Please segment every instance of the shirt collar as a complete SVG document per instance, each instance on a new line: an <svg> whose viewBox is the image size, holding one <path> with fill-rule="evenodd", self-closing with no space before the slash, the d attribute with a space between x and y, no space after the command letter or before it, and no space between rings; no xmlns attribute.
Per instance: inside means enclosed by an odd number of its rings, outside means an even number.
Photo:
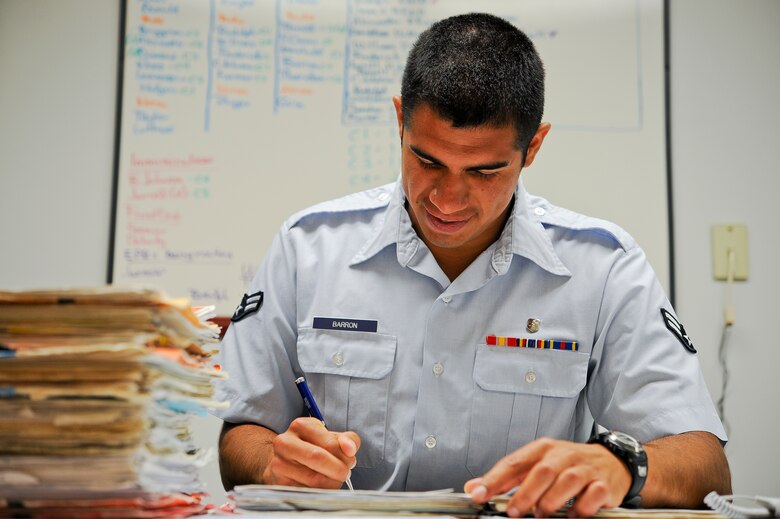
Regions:
<svg viewBox="0 0 780 519"><path fill-rule="evenodd" d="M353 257L350 264L355 265L369 259L390 245L397 244L396 250L399 263L405 267L414 255L419 247L419 239L413 228L408 214L404 206L405 200L402 185L399 179L396 183L388 202L388 206L383 219L378 219L377 225L364 245Z"/></svg>
<svg viewBox="0 0 780 519"><path fill-rule="evenodd" d="M539 219L546 213L543 209L540 215L535 208L530 207L528 194L520 178L515 190L513 211L497 242L492 261L495 270L502 275L508 270L513 255L522 256L532 261L543 269L555 275L568 276L572 275L556 253L549 235Z"/></svg>
<svg viewBox="0 0 780 519"><path fill-rule="evenodd" d="M528 195L520 179L515 190L513 210L497 242L493 244L492 265L497 274L505 274L515 254L525 257L552 274L564 276L572 275L555 252L551 240L539 220L539 216L528 205ZM352 259L351 264L355 265L369 259L388 246L396 244L396 253L400 266L407 266L419 248L420 240L413 228L409 215L405 208L405 197L400 179L396 184L388 204L384 219L379 219L376 227L364 245Z"/></svg>

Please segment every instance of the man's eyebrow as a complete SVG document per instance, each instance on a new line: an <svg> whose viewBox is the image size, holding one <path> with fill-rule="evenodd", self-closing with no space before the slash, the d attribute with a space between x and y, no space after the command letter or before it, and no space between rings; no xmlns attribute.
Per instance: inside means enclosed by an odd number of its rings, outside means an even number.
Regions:
<svg viewBox="0 0 780 519"><path fill-rule="evenodd" d="M442 162L430 155L424 152L418 148L410 144L409 147L412 152L420 158L436 164L438 165L442 165Z"/></svg>
<svg viewBox="0 0 780 519"><path fill-rule="evenodd" d="M509 165L511 163L507 161L500 161L502 162L489 163L487 164L477 165L466 168L467 171L488 171L501 169Z"/></svg>
<svg viewBox="0 0 780 519"><path fill-rule="evenodd" d="M488 171L500 169L508 166L511 163L507 161L500 161L500 162L481 164L468 167L465 171L479 171L483 170ZM438 165L444 165L441 161L410 144L409 147L412 152L420 158Z"/></svg>

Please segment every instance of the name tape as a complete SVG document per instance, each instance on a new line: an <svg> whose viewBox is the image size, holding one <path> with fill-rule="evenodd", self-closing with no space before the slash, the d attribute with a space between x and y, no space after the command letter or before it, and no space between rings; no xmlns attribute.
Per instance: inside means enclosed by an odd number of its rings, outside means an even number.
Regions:
<svg viewBox="0 0 780 519"><path fill-rule="evenodd" d="M365 320L341 318L318 317L314 317L313 322L313 328L318 329L350 331L376 332L378 327L378 321L372 320Z"/></svg>

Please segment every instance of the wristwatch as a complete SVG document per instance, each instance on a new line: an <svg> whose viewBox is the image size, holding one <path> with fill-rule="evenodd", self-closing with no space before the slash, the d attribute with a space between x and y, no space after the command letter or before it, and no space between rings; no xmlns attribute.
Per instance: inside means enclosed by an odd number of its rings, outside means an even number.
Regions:
<svg viewBox="0 0 780 519"><path fill-rule="evenodd" d="M632 477L632 483L623 501L624 504L638 497L646 481L648 465L647 456L643 447L638 441L629 435L618 431L607 431L596 435L589 440L588 443L595 443L603 445L626 465Z"/></svg>

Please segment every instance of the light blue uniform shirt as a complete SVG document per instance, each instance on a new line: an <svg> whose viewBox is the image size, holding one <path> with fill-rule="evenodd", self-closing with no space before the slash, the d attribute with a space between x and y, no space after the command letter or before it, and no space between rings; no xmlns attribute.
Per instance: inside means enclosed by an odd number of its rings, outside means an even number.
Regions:
<svg viewBox="0 0 780 519"><path fill-rule="evenodd" d="M230 409L215 414L230 423L257 422L279 433L285 431L293 419L306 414L294 380L304 374L331 431L355 430L363 440L351 480L358 489L414 490L451 487L461 492L465 481L488 471L500 458L538 437L585 441L591 429L591 415L604 427L626 432L641 441L698 429L726 438L705 385L697 359L666 326L660 309L674 313L642 250L627 233L612 223L579 215L527 194L520 182L516 191L513 211L498 240L486 250L452 283L412 227L399 182L314 206L290 218L277 235L248 292L264 292L261 309L230 326L222 345L222 363L231 378L219 388L219 396L232 402ZM534 339L577 341L577 351L487 346L487 335ZM525 328L530 318L541 321L535 334Z"/></svg>

